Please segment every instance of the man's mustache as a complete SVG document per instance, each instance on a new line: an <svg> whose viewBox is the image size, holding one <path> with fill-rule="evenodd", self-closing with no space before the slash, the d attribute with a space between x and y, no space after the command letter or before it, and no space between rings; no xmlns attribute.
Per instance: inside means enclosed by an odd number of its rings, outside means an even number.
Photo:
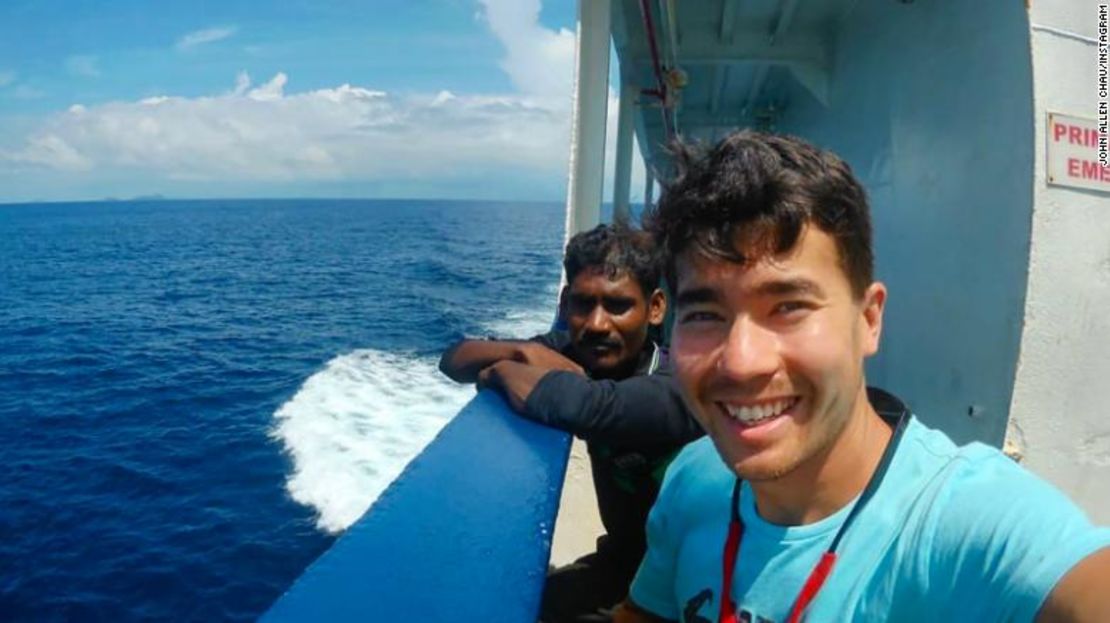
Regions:
<svg viewBox="0 0 1110 623"><path fill-rule="evenodd" d="M589 349L600 347L611 349L617 349L621 347L621 341L603 335L601 336L583 336L580 342L581 347Z"/></svg>

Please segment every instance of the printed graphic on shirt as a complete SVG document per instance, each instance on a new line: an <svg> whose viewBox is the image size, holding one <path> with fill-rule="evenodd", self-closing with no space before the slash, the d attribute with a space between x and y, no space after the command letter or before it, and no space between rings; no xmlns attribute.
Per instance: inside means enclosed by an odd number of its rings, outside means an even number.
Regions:
<svg viewBox="0 0 1110 623"><path fill-rule="evenodd" d="M705 588L687 601L683 610L683 618L682 623L713 623L715 615L713 611L713 589ZM776 623L771 619L761 616L743 608L739 608L736 612L736 619L738 623Z"/></svg>

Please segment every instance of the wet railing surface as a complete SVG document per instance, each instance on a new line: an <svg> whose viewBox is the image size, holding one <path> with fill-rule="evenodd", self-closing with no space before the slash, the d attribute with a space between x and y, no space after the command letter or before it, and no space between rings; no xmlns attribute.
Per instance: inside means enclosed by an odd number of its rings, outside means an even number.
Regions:
<svg viewBox="0 0 1110 623"><path fill-rule="evenodd" d="M260 621L352 621L451 620L524 623L536 620L570 443L568 434L535 424L513 414L498 395L484 390L456 416L380 497L367 513L324 553L263 616Z"/></svg>

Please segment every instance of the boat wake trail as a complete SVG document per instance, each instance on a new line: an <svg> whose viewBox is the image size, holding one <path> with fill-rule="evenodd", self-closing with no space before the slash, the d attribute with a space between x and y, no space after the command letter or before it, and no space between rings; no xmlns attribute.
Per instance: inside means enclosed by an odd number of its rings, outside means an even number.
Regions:
<svg viewBox="0 0 1110 623"><path fill-rule="evenodd" d="M362 349L335 357L305 381L295 395L274 413L275 424L270 436L282 442L294 465L285 485L293 500L317 510L317 528L330 533L339 533L357 521L378 496L474 394L473 386L456 384L438 371L435 358ZM549 326L553 311L545 305L535 309L512 309L481 327L493 337L524 338L543 332Z"/></svg>
<svg viewBox="0 0 1110 623"><path fill-rule="evenodd" d="M307 379L295 395L275 412L273 437L281 441L292 458L293 469L285 485L293 499L318 511L317 528L330 533L341 532L354 523L407 464L474 395L473 387L454 383L439 373L434 359L370 350L358 350L332 358L323 369Z"/></svg>

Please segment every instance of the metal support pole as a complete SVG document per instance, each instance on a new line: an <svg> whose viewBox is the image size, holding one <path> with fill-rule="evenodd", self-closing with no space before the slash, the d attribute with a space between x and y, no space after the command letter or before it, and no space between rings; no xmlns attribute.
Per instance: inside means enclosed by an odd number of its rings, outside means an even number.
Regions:
<svg viewBox="0 0 1110 623"><path fill-rule="evenodd" d="M571 143L571 153L567 200L566 239L581 231L593 228L600 220L600 207L603 190L605 142L607 111L609 60L611 29L610 0L578 0L578 33L576 45L576 71Z"/></svg>
<svg viewBox="0 0 1110 623"><path fill-rule="evenodd" d="M613 221L629 220L630 216L630 192L633 146L633 123L634 107L638 89L635 86L622 82L619 103L616 142L616 155L614 181L613 214Z"/></svg>

